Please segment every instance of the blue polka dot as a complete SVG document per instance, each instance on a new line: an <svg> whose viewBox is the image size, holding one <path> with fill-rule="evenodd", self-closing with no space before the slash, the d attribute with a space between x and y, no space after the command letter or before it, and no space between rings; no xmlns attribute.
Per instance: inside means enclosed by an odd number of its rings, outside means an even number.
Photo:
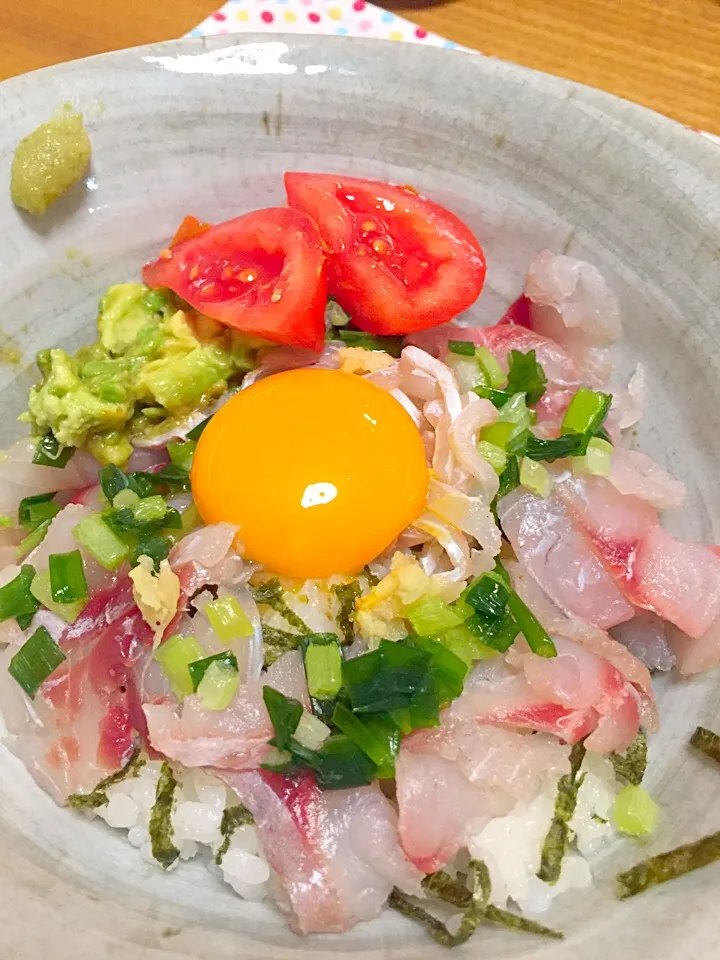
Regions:
<svg viewBox="0 0 720 960"><path fill-rule="evenodd" d="M277 3L281 5L286 5L288 2L288 0L276 0Z"/></svg>
<svg viewBox="0 0 720 960"><path fill-rule="evenodd" d="M384 12L381 17L381 22L386 23L392 23L395 19L395 15L389 12Z"/></svg>
<svg viewBox="0 0 720 960"><path fill-rule="evenodd" d="M194 28L187 33L186 36L191 38L198 37L202 36L203 34L202 30L198 27Z"/></svg>
<svg viewBox="0 0 720 960"><path fill-rule="evenodd" d="M335 33L338 35L347 35L349 31L346 27L341 26L336 28Z"/></svg>
<svg viewBox="0 0 720 960"><path fill-rule="evenodd" d="M456 42L450 40L446 40L448 41L445 41L445 47L451 49L456 49L457 47L458 46Z"/></svg>

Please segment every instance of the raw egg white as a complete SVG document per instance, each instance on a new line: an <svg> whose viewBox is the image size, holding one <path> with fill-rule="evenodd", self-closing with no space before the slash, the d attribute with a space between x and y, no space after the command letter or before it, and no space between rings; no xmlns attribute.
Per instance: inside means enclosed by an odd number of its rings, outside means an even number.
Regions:
<svg viewBox="0 0 720 960"><path fill-rule="evenodd" d="M426 502L428 478L424 446L418 429L402 406L385 391L361 377L333 370L300 369L273 375L240 392L216 413L201 436L194 457L191 477L194 500L205 523L228 522L239 526L237 541L243 545L246 557L283 576L301 579L355 573L390 545L394 538L422 512Z"/></svg>

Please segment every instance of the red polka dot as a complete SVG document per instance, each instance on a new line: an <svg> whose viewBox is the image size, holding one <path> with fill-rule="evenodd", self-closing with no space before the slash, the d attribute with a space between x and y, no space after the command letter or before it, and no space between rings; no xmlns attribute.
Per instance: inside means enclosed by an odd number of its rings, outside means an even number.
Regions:
<svg viewBox="0 0 720 960"><path fill-rule="evenodd" d="M353 9L359 12L365 9L366 3L362 0L356 0L353 4Z"/></svg>
<svg viewBox="0 0 720 960"><path fill-rule="evenodd" d="M213 14L213 18L216 20L221 22L226 20L227 19L225 14L221 12L218 11Z"/></svg>
<svg viewBox="0 0 720 960"><path fill-rule="evenodd" d="M423 39L427 37L427 31L421 28L417 28L415 31L415 36L419 39Z"/></svg>
<svg viewBox="0 0 720 960"><path fill-rule="evenodd" d="M313 23L318 23L321 19L320 15L314 12L309 12L308 17L309 21Z"/></svg>
<svg viewBox="0 0 720 960"><path fill-rule="evenodd" d="M266 10L261 13L261 19L266 23L272 23L274 19L273 15L270 11Z"/></svg>

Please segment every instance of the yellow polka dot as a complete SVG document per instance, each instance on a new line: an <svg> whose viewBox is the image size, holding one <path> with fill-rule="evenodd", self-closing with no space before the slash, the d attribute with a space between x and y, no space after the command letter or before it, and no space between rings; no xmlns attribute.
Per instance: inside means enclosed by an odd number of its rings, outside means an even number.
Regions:
<svg viewBox="0 0 720 960"><path fill-rule="evenodd" d="M341 9L338 7L332 7L327 11L329 17L333 20L338 21L341 19L342 13Z"/></svg>
<svg viewBox="0 0 720 960"><path fill-rule="evenodd" d="M399 41L403 40L403 34L399 31L391 31L389 34L389 40Z"/></svg>
<svg viewBox="0 0 720 960"><path fill-rule="evenodd" d="M239 21L247 21L249 18L249 14L247 10L238 11L236 16Z"/></svg>
<svg viewBox="0 0 720 960"><path fill-rule="evenodd" d="M288 10L284 12L284 20L289 23L295 23L297 19L297 15L293 12Z"/></svg>

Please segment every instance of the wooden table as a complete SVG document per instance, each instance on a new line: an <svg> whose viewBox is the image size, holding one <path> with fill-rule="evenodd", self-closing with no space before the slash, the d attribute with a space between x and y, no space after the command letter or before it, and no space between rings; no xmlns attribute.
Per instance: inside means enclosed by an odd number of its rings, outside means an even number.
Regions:
<svg viewBox="0 0 720 960"><path fill-rule="evenodd" d="M602 88L651 107L695 127L720 133L720 0L450 0L430 4L417 0L387 0L386 4L426 28L484 52ZM113 49L178 36L188 31L221 3L217 0L0 0L0 79L61 61Z"/></svg>

